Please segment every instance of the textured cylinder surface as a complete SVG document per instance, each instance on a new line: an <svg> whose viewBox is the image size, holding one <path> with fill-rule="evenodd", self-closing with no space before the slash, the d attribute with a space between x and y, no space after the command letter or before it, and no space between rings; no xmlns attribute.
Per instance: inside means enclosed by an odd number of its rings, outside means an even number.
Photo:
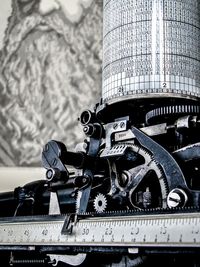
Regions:
<svg viewBox="0 0 200 267"><path fill-rule="evenodd" d="M126 99L134 99L159 96L167 97L200 98L200 0L113 0L104 0L104 30L103 53L103 86L102 97L104 103Z"/></svg>

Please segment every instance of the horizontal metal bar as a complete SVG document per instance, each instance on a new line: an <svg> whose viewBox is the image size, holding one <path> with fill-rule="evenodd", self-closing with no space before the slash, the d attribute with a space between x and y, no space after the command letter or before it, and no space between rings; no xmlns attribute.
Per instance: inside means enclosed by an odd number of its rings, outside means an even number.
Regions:
<svg viewBox="0 0 200 267"><path fill-rule="evenodd" d="M72 223L73 227L72 234L61 235L64 222L64 217L62 216L50 217L47 216L45 220L42 216L40 220L27 221L22 220L21 222L19 217L17 221L10 222L6 221L0 221L0 247L1 245L3 250L6 247L10 248L12 246L26 247L30 250L40 246L43 247L47 246L56 247L56 246L60 247L64 246L73 247L81 246L86 247L113 247L142 248L168 248L166 247L174 248L178 247L187 248L200 248L200 213L185 213L177 214L172 214L130 216L96 217L83 219L74 224Z"/></svg>

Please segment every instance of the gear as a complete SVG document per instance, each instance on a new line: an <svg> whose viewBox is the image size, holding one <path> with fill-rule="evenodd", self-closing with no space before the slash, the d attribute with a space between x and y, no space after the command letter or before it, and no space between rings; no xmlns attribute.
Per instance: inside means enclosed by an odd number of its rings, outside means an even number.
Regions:
<svg viewBox="0 0 200 267"><path fill-rule="evenodd" d="M149 191L149 186L151 187L152 193L152 199L156 208L160 207L165 208L167 207L167 202L168 188L166 178L160 165L154 158L150 152L146 149L140 146L133 144L124 144L128 147L125 153L126 155L127 151L134 153L141 157L143 160L142 164L141 161L136 167L133 160L133 167L129 167L122 170L122 175L126 175L126 182L123 187L117 178L115 181L115 185L119 190L118 194L122 197L127 195L130 203L132 207L137 208L142 208L134 203L135 199L141 196L136 196L136 192L140 184L144 184L142 200L144 203L144 197L147 191ZM157 184L157 189L154 188L153 183ZM118 167L116 166L118 173ZM140 194L140 192L137 193Z"/></svg>
<svg viewBox="0 0 200 267"><path fill-rule="evenodd" d="M151 172L154 172L155 175L160 187L161 203L160 205L164 208L168 207L167 206L167 199L168 191L167 182L165 178L165 176L160 165L147 150L141 147L140 146L139 150L137 146L133 147L135 148L132 147L133 150L138 150L138 153L142 156L144 157L145 162L143 166L144 170L143 179ZM132 204L131 196L132 196L135 190L133 189L131 189L129 193L129 197ZM133 173L134 175L134 169L136 168L134 168L130 171L132 176ZM147 186L146 190L149 189ZM156 196L152 196L152 198L154 197ZM136 176L138 174L137 172Z"/></svg>
<svg viewBox="0 0 200 267"><path fill-rule="evenodd" d="M200 113L200 106L194 105L177 105L173 106L168 106L157 108L148 112L146 115L146 122L147 124L151 124L157 122L161 122L162 118L167 116L170 117L178 115L185 115L187 114L196 115Z"/></svg>
<svg viewBox="0 0 200 267"><path fill-rule="evenodd" d="M96 212L98 213L102 213L106 210L107 206L107 200L105 196L106 195L104 195L100 193L95 197L93 205Z"/></svg>

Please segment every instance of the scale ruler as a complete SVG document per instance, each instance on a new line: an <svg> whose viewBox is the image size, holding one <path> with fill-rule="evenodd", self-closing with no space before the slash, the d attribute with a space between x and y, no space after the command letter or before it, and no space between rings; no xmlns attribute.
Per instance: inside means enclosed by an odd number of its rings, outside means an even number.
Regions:
<svg viewBox="0 0 200 267"><path fill-rule="evenodd" d="M71 234L62 235L61 233L64 222L64 217L62 216L56 218L48 216L44 219L29 219L20 221L20 217L15 221L4 220L0 222L0 246L69 246L86 246L127 247L188 247L186 248L200 247L200 213L183 213L179 214L150 215L134 216L125 216L99 217L89 218L80 220L73 226L73 230Z"/></svg>

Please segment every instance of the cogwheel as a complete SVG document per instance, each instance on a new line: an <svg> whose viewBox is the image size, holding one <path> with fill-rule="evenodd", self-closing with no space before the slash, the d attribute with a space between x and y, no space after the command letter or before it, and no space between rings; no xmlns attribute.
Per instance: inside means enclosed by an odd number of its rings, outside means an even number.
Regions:
<svg viewBox="0 0 200 267"><path fill-rule="evenodd" d="M106 195L104 195L100 193L95 197L93 205L96 212L98 213L102 213L106 210L107 206L107 200L105 196Z"/></svg>
<svg viewBox="0 0 200 267"><path fill-rule="evenodd" d="M150 171L154 171L157 178L156 178L160 186L162 201L161 207L166 209L167 205L168 186L166 178L161 166L160 165L154 158L152 154L145 148L134 144L128 143L123 143L121 144L126 145L127 149L128 149L134 152L143 157L144 161L144 162L141 168L141 165L135 167L128 170L126 170L130 173L130 177L134 176L134 173L135 169L138 173L138 167L144 170L144 175L145 175ZM131 179L128 183L124 188L121 188L121 187L116 179L116 185L119 190L123 192L125 190L129 190L129 195L130 197L134 189L129 188L131 183ZM131 204L134 206L132 202Z"/></svg>
<svg viewBox="0 0 200 267"><path fill-rule="evenodd" d="M170 116L170 117L180 115L187 115L185 114L198 115L200 112L200 106L194 105L177 105L173 106L166 106L154 109L154 110L149 111L146 115L146 123L149 124L155 123L155 121L160 122L161 122L163 117Z"/></svg>

